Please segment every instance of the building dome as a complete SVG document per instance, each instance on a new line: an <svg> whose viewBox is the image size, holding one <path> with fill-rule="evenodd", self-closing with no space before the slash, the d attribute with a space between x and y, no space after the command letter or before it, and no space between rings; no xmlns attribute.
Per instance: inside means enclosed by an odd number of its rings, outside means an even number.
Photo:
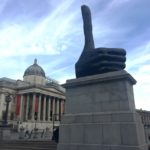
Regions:
<svg viewBox="0 0 150 150"><path fill-rule="evenodd" d="M37 59L35 59L34 62L34 64L30 66L26 69L24 73L24 77L27 76L31 76L31 75L44 77L45 79L45 73L43 69L42 70L42 66L41 68L37 63Z"/></svg>

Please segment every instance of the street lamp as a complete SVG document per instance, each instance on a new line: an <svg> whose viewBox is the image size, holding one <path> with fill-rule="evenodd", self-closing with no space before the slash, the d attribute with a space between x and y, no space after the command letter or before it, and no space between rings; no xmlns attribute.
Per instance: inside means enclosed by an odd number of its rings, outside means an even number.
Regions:
<svg viewBox="0 0 150 150"><path fill-rule="evenodd" d="M10 95L6 95L8 96L5 96L6 108L4 119L4 123L3 121L4 126L7 126L8 122L7 123L8 113L9 103L10 103L12 99Z"/></svg>

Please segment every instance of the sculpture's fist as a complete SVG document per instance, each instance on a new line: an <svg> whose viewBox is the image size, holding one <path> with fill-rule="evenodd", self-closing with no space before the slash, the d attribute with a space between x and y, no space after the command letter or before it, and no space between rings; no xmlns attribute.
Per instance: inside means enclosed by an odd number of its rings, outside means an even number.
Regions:
<svg viewBox="0 0 150 150"><path fill-rule="evenodd" d="M114 48L95 48L97 49L90 50L83 52L78 61L75 65L76 72L76 76L77 78L92 75L99 74L108 72L121 70L125 68L126 55L126 51L124 49Z"/></svg>

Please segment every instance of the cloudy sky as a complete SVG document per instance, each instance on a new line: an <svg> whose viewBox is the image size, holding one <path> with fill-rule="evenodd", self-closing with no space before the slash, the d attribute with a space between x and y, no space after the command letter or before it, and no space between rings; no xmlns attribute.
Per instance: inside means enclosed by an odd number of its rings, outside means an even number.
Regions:
<svg viewBox="0 0 150 150"><path fill-rule="evenodd" d="M14 79L21 79L26 68L33 63L34 59L38 58L38 64L42 66L46 73L46 75L57 80L61 83L64 83L68 79L75 78L74 64L78 59L82 51L84 43L83 30L83 26L80 6L84 4L90 6L93 22L93 33L96 47L118 47L126 49L127 55L126 70L137 80L137 84L134 87L135 99L136 107L150 110L150 20L150 0L0 0L0 69L0 77L6 77Z"/></svg>

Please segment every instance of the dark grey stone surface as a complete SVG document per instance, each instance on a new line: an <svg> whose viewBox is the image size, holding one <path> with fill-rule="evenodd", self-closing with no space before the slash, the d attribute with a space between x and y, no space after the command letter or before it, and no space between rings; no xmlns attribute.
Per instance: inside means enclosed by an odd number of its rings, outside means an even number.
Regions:
<svg viewBox="0 0 150 150"><path fill-rule="evenodd" d="M11 135L11 129L7 127L1 127L0 130L0 140L8 140L12 137L10 137Z"/></svg>
<svg viewBox="0 0 150 150"><path fill-rule="evenodd" d="M65 108L66 113L72 114L81 113L89 113L117 111L128 111L130 110L135 111L134 98L133 93L133 89L132 84L135 84L136 82L132 77L132 76L122 69L121 71L117 71L98 75L91 76L70 80L68 82L65 87L68 89L66 93L67 99L69 99L66 104L66 110ZM68 88L71 86L72 88ZM128 80L124 80L127 79L128 77Z"/></svg>
<svg viewBox="0 0 150 150"><path fill-rule="evenodd" d="M122 69L121 71L117 71L108 73L90 76L76 79L68 80L65 86L66 88L66 112L62 119L60 127L60 137L58 146L58 150L121 150L147 150L147 145L145 140L144 127L141 121L140 117L135 110L134 98L133 93L133 86L136 82L132 76Z"/></svg>
<svg viewBox="0 0 150 150"><path fill-rule="evenodd" d="M125 68L126 55L126 51L124 49L120 48L103 48L105 47L99 48L95 48L94 43L94 41L92 31L92 22L90 9L86 6L84 4L81 8L82 10L82 14L84 26L84 29L85 43L83 51L79 59L75 65L76 75L77 78L86 76L93 75L97 74L104 73L108 72L121 70Z"/></svg>

